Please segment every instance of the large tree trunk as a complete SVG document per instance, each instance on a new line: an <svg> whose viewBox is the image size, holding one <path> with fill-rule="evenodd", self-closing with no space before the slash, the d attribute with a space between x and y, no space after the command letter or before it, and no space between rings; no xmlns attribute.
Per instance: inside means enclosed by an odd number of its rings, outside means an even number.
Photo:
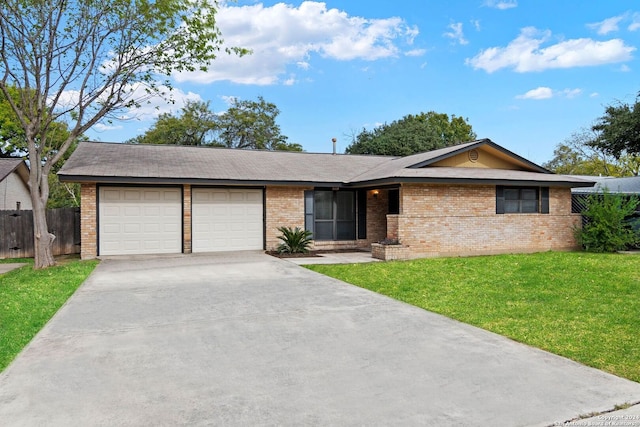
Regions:
<svg viewBox="0 0 640 427"><path fill-rule="evenodd" d="M38 269L45 268L55 265L55 260L53 256L52 245L55 238L54 234L49 233L46 218L46 202L43 203L40 195L32 194L33 213L34 225L34 268Z"/></svg>
<svg viewBox="0 0 640 427"><path fill-rule="evenodd" d="M52 246L55 236L49 232L46 217L46 207L49 195L48 174L50 170L49 164L43 165L40 154L32 138L27 137L29 152L30 169L29 182L29 186L32 204L34 225L34 268L39 269L46 268L55 265L55 260L53 256Z"/></svg>

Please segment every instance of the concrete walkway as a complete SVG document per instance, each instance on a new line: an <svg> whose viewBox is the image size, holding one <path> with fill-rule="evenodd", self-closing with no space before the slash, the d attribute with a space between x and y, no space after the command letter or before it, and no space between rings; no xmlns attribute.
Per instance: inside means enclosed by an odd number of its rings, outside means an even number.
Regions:
<svg viewBox="0 0 640 427"><path fill-rule="evenodd" d="M324 253L318 254L317 256L307 257L302 257L282 258L288 261L299 265L322 264L347 264L360 263L379 262L380 260L372 257L371 252L361 251L357 251L353 252L346 252Z"/></svg>
<svg viewBox="0 0 640 427"><path fill-rule="evenodd" d="M4 274L8 272L19 268L28 264L24 263L0 263L0 274Z"/></svg>
<svg viewBox="0 0 640 427"><path fill-rule="evenodd" d="M640 401L640 385L517 343L504 338L315 273L291 263L257 252L246 253L104 260L85 283L6 371L0 374L0 425L14 426L297 425L551 426L586 414L614 409L615 405Z"/></svg>

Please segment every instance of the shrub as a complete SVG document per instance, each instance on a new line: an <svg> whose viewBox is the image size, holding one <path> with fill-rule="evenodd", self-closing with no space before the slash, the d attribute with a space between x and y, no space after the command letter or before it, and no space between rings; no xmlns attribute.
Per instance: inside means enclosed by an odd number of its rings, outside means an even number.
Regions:
<svg viewBox="0 0 640 427"><path fill-rule="evenodd" d="M577 237L585 250L592 252L613 252L625 249L636 244L640 241L640 236L632 221L628 219L634 213L639 202L637 197L626 197L620 194L613 194L605 190L601 193L593 194L588 197L586 210L581 214L585 217L585 222L582 228L576 230Z"/></svg>
<svg viewBox="0 0 640 427"><path fill-rule="evenodd" d="M283 234L277 238L283 241L278 245L277 250L278 253L308 253L312 238L311 239L312 234L310 231L301 229L297 227L293 229L289 227L279 227L278 230Z"/></svg>

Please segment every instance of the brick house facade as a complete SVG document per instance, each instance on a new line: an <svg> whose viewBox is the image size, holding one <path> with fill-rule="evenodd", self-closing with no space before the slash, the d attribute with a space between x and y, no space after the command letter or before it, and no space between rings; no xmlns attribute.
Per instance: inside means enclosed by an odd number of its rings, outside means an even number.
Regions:
<svg viewBox="0 0 640 427"><path fill-rule="evenodd" d="M258 152L187 147L141 146L122 144L82 143L61 171L60 178L65 181L81 182L81 256L85 258L123 253L188 253L207 250L205 236L212 242L211 251L230 248L274 250L279 243L279 226L306 228L314 233L313 249L365 249L382 259L402 259L439 256L454 256L575 249L574 229L580 225L580 214L571 214L571 188L591 186L592 182L553 174L486 139L431 152L406 157L354 156L299 153ZM282 164L291 164L292 156L301 167L282 170ZM215 246L215 239L223 239L227 244Z"/></svg>

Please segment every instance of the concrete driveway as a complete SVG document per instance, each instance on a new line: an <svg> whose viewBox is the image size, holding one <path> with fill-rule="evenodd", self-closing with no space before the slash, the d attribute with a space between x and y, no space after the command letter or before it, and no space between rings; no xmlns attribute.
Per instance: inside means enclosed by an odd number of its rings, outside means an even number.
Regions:
<svg viewBox="0 0 640 427"><path fill-rule="evenodd" d="M548 426L596 411L612 410L616 404L640 401L640 385L390 299L320 275L291 263L259 253L244 253L105 260L65 306L0 377L0 424L13 426L130 425L402 425L455 426Z"/></svg>

